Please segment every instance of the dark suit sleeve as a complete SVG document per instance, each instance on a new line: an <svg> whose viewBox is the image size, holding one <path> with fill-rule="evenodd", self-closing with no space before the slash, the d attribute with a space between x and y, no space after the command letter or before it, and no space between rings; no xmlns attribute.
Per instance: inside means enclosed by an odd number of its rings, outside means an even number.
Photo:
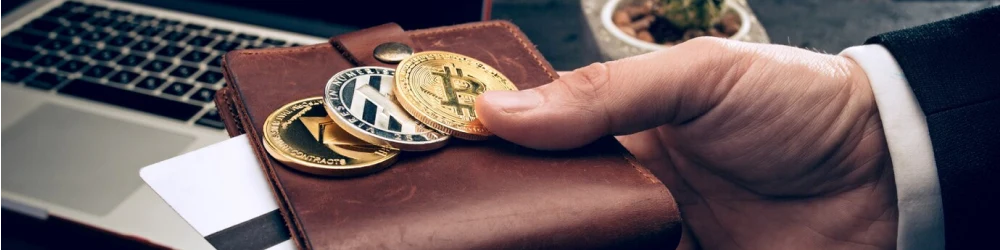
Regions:
<svg viewBox="0 0 1000 250"><path fill-rule="evenodd" d="M979 249L996 244L1000 222L1000 133L1000 7L992 7L977 12L925 25L879 35L866 41L884 46L898 62L926 117L939 177L944 211L945 239L947 249Z"/></svg>

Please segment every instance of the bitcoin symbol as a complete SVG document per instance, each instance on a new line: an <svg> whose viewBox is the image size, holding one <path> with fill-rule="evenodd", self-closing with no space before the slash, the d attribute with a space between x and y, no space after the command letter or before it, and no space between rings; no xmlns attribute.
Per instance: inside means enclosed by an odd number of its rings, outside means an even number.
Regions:
<svg viewBox="0 0 1000 250"><path fill-rule="evenodd" d="M450 67L444 65L444 72L435 72L432 74L441 78L447 100L441 101L442 105L453 107L457 115L461 116L465 116L463 110L467 110L469 114L472 118L475 118L474 108L473 104L467 104L460 101L458 94L463 93L476 96L485 92L485 86L474 78L463 74L462 69L455 67L456 75L452 75ZM454 85L459 82L458 86Z"/></svg>
<svg viewBox="0 0 1000 250"><path fill-rule="evenodd" d="M473 58L449 52L439 51L426 51L413 54L399 64L394 87L397 100L403 108L417 120L442 133L466 140L485 140L492 135L475 116L475 97L489 91L517 91L517 87L495 69Z"/></svg>

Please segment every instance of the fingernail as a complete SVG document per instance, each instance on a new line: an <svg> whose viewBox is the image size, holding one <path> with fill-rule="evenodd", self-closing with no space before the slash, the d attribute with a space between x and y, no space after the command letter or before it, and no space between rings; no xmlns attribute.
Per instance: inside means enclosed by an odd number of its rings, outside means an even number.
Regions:
<svg viewBox="0 0 1000 250"><path fill-rule="evenodd" d="M523 112L538 107L542 101L542 97L535 90L526 90L522 91L496 91L487 93L486 98L488 102L498 107L502 111L508 113L514 113Z"/></svg>

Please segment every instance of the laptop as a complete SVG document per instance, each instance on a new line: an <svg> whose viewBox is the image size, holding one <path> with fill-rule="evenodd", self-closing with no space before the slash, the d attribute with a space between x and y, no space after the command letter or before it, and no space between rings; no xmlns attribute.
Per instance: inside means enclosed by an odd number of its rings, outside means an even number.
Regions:
<svg viewBox="0 0 1000 250"><path fill-rule="evenodd" d="M230 50L296 46L326 42L326 37L385 22L396 21L408 29L420 28L488 19L490 1L445 1L416 8L420 1L388 1L399 3L383 5L382 17L354 10L371 7L368 2L342 3L338 1L290 4L279 1L248 1L226 0L196 1L162 0L125 1L66 0L37 0L26 2L11 10L12 1L5 5L2 20L2 80L0 85L2 124L2 187L3 208L43 219L50 215L67 218L117 233L143 238L158 244L181 249L207 249L212 247L152 191L137 175L140 168L229 138L212 101L216 91L225 84L220 67L222 55ZM454 15L408 15L404 13L427 13L435 9L446 10Z"/></svg>

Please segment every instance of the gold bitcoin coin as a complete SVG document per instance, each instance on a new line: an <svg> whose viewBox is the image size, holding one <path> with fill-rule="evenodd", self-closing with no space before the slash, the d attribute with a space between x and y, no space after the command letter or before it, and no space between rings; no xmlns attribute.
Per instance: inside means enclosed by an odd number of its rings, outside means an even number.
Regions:
<svg viewBox="0 0 1000 250"><path fill-rule="evenodd" d="M513 83L498 71L484 63L469 57L454 53L438 51L427 51L414 54L401 62L397 68L396 73L394 90L397 100L407 112L423 123L441 132L458 138L470 140L485 140L492 134L478 120L475 111L475 98L486 91L513 91L517 90Z"/></svg>
<svg viewBox="0 0 1000 250"><path fill-rule="evenodd" d="M280 108L269 116L265 121L263 135L263 144L268 153L277 160L292 168L308 173L331 176L350 176L371 173L385 168L392 164L398 158L399 150L389 147L372 145L357 138L346 132L327 116L322 97L314 97L293 102Z"/></svg>

